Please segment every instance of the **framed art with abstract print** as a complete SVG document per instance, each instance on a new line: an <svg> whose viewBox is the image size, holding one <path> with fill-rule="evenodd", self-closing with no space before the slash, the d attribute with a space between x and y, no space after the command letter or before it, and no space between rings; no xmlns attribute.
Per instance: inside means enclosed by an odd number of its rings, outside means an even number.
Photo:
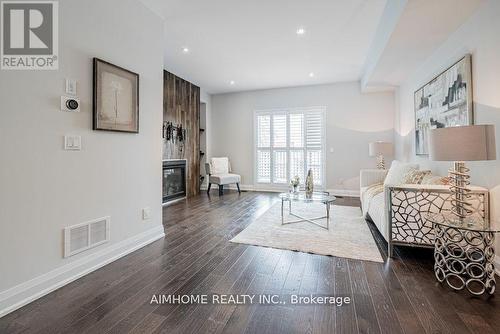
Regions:
<svg viewBox="0 0 500 334"><path fill-rule="evenodd" d="M473 125L472 87L471 56L468 54L415 92L414 95L415 119L415 147L417 155L428 155L428 138L430 129L458 126Z"/></svg>
<svg viewBox="0 0 500 334"><path fill-rule="evenodd" d="M112 64L94 57L93 64L93 130L100 130L137 133L139 132L139 76L138 74Z"/></svg>

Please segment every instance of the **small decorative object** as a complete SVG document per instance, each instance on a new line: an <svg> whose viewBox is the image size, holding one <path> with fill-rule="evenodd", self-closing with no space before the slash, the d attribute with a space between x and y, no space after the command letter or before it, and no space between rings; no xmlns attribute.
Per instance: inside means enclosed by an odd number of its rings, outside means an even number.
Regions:
<svg viewBox="0 0 500 334"><path fill-rule="evenodd" d="M299 192L300 179L299 176L296 176L291 179L290 184L293 190L293 194L294 192L295 194Z"/></svg>
<svg viewBox="0 0 500 334"><path fill-rule="evenodd" d="M93 130L100 130L139 133L139 74L132 72L94 57L93 64Z"/></svg>
<svg viewBox="0 0 500 334"><path fill-rule="evenodd" d="M430 131L429 144L430 156L431 160L442 161L454 161L454 168L449 170L450 184L450 190L454 196L451 201L452 207L452 213L461 220L463 220L471 215L470 192L469 170L465 165L464 161L471 161L496 160L495 131L494 125L474 125L472 126L467 126L443 128Z"/></svg>
<svg viewBox="0 0 500 334"><path fill-rule="evenodd" d="M313 193L314 186L313 177L313 173L312 169L309 169L306 179L305 184L305 188L306 196L307 198L311 198Z"/></svg>
<svg viewBox="0 0 500 334"><path fill-rule="evenodd" d="M461 59L415 92L414 96L415 118L415 146L417 155L428 155L428 147L429 133L431 129L471 125L473 124L472 85L471 62L471 56L467 55Z"/></svg>
<svg viewBox="0 0 500 334"><path fill-rule="evenodd" d="M378 157L377 158L377 168L380 169L386 169L384 155L388 156L392 155L393 149L392 143L388 142L376 141L378 142L375 142L369 143L369 156L373 157L374 156Z"/></svg>

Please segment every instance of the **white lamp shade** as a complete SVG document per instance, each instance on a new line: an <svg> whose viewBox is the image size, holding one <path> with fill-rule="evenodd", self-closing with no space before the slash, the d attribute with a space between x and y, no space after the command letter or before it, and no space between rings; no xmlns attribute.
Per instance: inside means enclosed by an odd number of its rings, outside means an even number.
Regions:
<svg viewBox="0 0 500 334"><path fill-rule="evenodd" d="M430 131L429 140L429 154L431 160L442 161L471 161L492 160L496 160L495 130L494 125L474 125L468 126L453 127L434 129Z"/></svg>
<svg viewBox="0 0 500 334"><path fill-rule="evenodd" d="M376 141L378 142L373 142L369 143L369 156L379 156L377 155L391 156L393 152L393 148L392 143L388 142Z"/></svg>

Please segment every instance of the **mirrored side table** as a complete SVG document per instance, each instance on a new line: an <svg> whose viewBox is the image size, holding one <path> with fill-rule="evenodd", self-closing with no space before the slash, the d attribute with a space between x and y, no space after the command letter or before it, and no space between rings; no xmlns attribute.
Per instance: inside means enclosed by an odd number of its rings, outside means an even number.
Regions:
<svg viewBox="0 0 500 334"><path fill-rule="evenodd" d="M494 242L495 234L500 232L499 228L491 228L488 221L481 218L466 218L462 220L450 213L431 213L426 216L427 220L433 224L435 239L434 257L435 261L434 269L436 278L440 283L445 282L448 286L457 291L467 289L472 295L493 294L496 286L494 264L495 253L494 248Z"/></svg>

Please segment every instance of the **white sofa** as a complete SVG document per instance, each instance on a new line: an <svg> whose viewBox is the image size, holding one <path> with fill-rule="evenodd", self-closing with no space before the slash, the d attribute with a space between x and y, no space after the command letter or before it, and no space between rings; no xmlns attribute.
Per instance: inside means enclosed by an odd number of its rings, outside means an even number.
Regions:
<svg viewBox="0 0 500 334"><path fill-rule="evenodd" d="M432 212L440 212L449 211L451 206L450 200L451 196L448 185L422 184L382 185L388 172L387 170L366 169L360 171L360 197L363 213L366 219L371 220L388 243L388 255L392 258L394 245L399 245L423 247L433 247L433 226L425 220L425 214ZM486 188L471 186L471 196L474 212L482 217L488 217L488 192Z"/></svg>

